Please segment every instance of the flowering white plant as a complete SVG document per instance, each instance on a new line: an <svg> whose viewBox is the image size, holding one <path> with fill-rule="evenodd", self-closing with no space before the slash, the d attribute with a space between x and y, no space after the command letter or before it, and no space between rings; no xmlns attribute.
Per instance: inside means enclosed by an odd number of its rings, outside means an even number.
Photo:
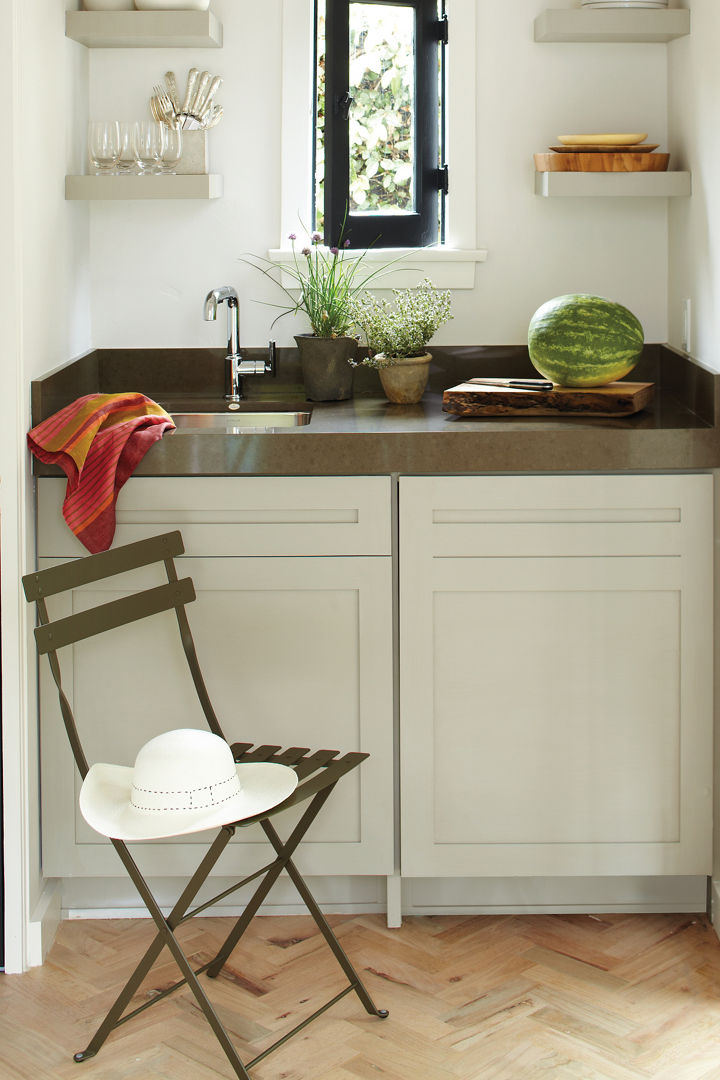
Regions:
<svg viewBox="0 0 720 1080"><path fill-rule="evenodd" d="M425 347L440 326L453 317L450 312L451 303L450 292L435 289L427 277L415 288L393 289L394 305L384 298L379 298L371 293L353 301L351 307L353 323L363 331L371 354L362 363L376 368L392 366L396 359L421 356L425 353Z"/></svg>

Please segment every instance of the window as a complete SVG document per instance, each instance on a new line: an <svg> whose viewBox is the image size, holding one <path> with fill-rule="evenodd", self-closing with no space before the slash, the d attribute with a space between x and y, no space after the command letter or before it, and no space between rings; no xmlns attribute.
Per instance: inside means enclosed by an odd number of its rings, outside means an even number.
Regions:
<svg viewBox="0 0 720 1080"><path fill-rule="evenodd" d="M316 0L316 55L315 226L336 243L341 233L352 248L426 246L442 239L447 171L443 167L443 74L447 24L441 0L432 0Z"/></svg>
<svg viewBox="0 0 720 1080"><path fill-rule="evenodd" d="M478 193L477 184L478 166L476 128L477 0L446 0L452 47L448 49L446 77L447 96L445 109L447 157L450 167L450 192L446 201L444 242L418 250L414 243L393 249L369 249L365 257L369 263L386 263L389 258L414 249L413 259L399 263L383 281L383 288L414 286L423 276L429 276L438 288L474 289L477 265L487 260L487 250L477 247ZM282 0L282 70L281 129L278 137L277 158L280 174L279 243L268 251L268 258L276 264L294 266L288 236L313 226L313 152L315 64L315 0ZM285 282L292 287L290 275Z"/></svg>

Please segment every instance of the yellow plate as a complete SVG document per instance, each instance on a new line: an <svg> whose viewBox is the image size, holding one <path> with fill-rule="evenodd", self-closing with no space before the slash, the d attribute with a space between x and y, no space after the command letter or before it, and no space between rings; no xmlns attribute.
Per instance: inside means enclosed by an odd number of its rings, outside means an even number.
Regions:
<svg viewBox="0 0 720 1080"><path fill-rule="evenodd" d="M623 145L630 146L641 142L647 138L647 133L597 133L590 134L559 135L557 140L566 145Z"/></svg>

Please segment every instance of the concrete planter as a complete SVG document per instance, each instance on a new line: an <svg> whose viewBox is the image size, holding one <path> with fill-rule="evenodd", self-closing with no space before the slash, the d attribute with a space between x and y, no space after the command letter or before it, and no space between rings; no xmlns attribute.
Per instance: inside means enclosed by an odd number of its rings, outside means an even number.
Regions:
<svg viewBox="0 0 720 1080"><path fill-rule="evenodd" d="M419 357L397 358L391 366L378 368L378 373L386 396L390 402L398 404L414 404L420 401L428 381L429 371L429 365L432 358L430 352Z"/></svg>
<svg viewBox="0 0 720 1080"><path fill-rule="evenodd" d="M349 361L355 358L358 346L357 339L350 337L322 338L309 334L294 336L299 350L305 389L308 400L315 401L327 401L346 400L352 397L353 379L353 370Z"/></svg>

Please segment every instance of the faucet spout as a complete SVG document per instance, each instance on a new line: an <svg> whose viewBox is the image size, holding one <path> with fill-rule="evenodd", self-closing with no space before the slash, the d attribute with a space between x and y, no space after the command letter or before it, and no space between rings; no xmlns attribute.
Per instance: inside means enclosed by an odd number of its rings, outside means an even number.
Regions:
<svg viewBox="0 0 720 1080"><path fill-rule="evenodd" d="M216 321L218 304L226 301L228 310L228 344L226 358L226 390L225 399L232 404L238 404L242 398L239 367L241 360L239 345L240 332L239 327L239 305L237 291L231 286L224 286L213 290L207 294L204 304L204 320L209 321Z"/></svg>
<svg viewBox="0 0 720 1080"><path fill-rule="evenodd" d="M217 309L219 304L226 301L228 310L228 347L226 357L226 387L225 400L230 403L230 408L238 408L243 397L242 390L242 375L259 375L268 373L274 376L276 372L276 354L275 343L270 341L268 351L268 360L243 360L240 353L239 304L237 292L232 286L223 286L208 293L205 299L203 311L205 321L215 321L217 317Z"/></svg>

